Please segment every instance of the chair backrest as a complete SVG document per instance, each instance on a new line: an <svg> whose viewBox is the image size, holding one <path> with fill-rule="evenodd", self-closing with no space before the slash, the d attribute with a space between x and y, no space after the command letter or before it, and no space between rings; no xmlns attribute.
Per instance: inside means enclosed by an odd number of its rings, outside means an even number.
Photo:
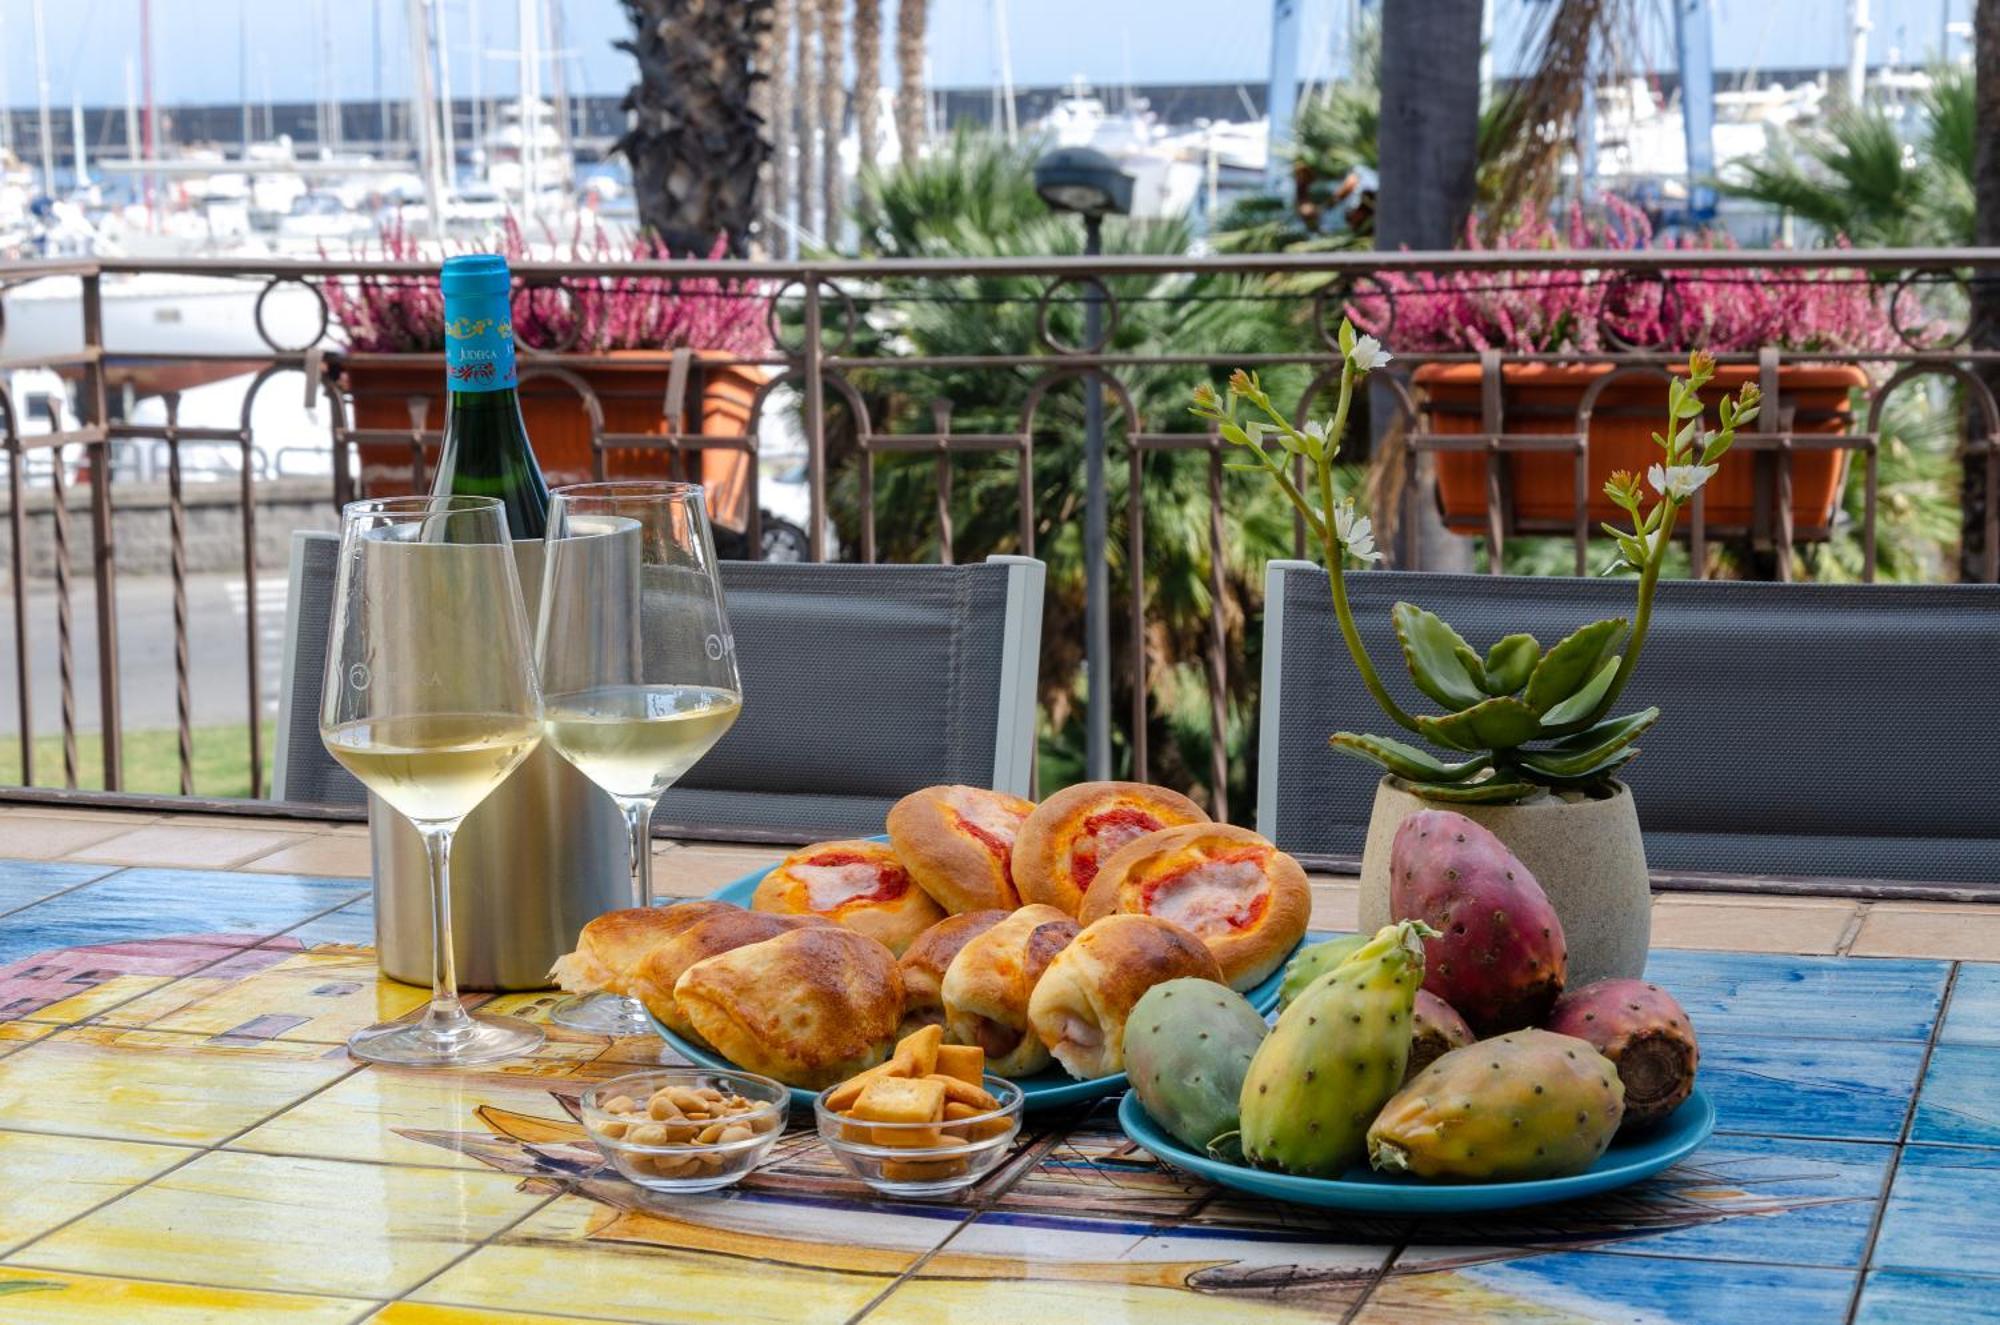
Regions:
<svg viewBox="0 0 2000 1325"><path fill-rule="evenodd" d="M1033 558L997 557L968 566L722 563L723 582L746 695L742 716L720 743L661 802L654 821L668 835L784 841L879 833L886 810L911 789L951 782L988 786L1027 796L1032 782L1044 566ZM364 791L322 749L316 727L338 540L329 534L294 534L289 617L274 788L278 799L363 805Z"/></svg>
<svg viewBox="0 0 2000 1325"><path fill-rule="evenodd" d="M1629 771L1653 869L1683 875L1775 875L2000 885L2000 817L1993 813L1992 772L2000 763L2000 709L1991 674L2000 653L2000 585L1913 586L1672 581L1661 584L1643 656L1618 711L1659 704L1664 714ZM1340 638L1324 571L1304 562L1273 562L1268 570L1260 725L1259 828L1287 849L1323 858L1358 858L1379 770L1327 747L1333 730L1397 734L1362 687ZM1405 598L1443 616L1479 650L1508 632L1529 631L1546 646L1591 619L1631 616L1635 589L1630 581L1371 572L1346 576L1357 624L1391 693L1411 711L1436 711L1410 684L1390 622L1391 605Z"/></svg>

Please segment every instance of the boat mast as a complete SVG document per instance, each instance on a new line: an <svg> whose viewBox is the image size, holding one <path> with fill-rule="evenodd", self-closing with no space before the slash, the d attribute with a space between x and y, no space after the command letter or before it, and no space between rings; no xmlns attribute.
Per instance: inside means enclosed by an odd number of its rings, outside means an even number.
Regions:
<svg viewBox="0 0 2000 1325"><path fill-rule="evenodd" d="M148 164L143 187L149 226L158 229L156 199L156 179L150 167L156 156L155 128L156 112L154 97L150 10L150 0L140 0L140 66L143 107L141 126L144 159Z"/></svg>
<svg viewBox="0 0 2000 1325"><path fill-rule="evenodd" d="M445 0L437 0L434 11L436 28L433 39L438 65L438 107L442 129L442 165L448 198L456 183L457 157L455 114L450 75L448 10Z"/></svg>
<svg viewBox="0 0 2000 1325"><path fill-rule="evenodd" d="M520 61L519 97L520 105L522 209L524 220L531 216L539 191L540 164L539 109L541 102L540 79L540 43L541 23L537 0L520 0L518 12L518 30Z"/></svg>
<svg viewBox="0 0 2000 1325"><path fill-rule="evenodd" d="M469 0L468 11L471 58L469 95L471 103L471 136L479 167L480 177L484 177L489 163L486 140L487 118L483 92L483 65L486 55L483 43L480 15L483 0Z"/></svg>
<svg viewBox="0 0 2000 1325"><path fill-rule="evenodd" d="M53 146L50 105L50 85L46 50L44 0L33 0L32 15L39 112L39 145L42 175L42 191L46 196L54 197L56 193L53 160Z"/></svg>
<svg viewBox="0 0 2000 1325"><path fill-rule="evenodd" d="M443 235L443 187L437 147L437 133L432 67L431 34L427 18L427 0L406 0L407 31L410 44L412 79L410 102L410 123L434 237Z"/></svg>
<svg viewBox="0 0 2000 1325"><path fill-rule="evenodd" d="M85 188L89 185L87 162L87 139L84 114L81 102L80 89L73 84L72 90L71 125L73 141L73 191Z"/></svg>

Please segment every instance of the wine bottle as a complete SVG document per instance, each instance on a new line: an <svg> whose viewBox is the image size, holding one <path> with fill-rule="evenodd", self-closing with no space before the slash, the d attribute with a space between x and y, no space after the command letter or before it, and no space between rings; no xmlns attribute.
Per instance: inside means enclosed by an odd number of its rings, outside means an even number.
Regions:
<svg viewBox="0 0 2000 1325"><path fill-rule="evenodd" d="M504 505L512 538L539 539L545 537L549 491L528 439L519 404L510 296L511 280L506 258L493 253L448 257L442 269L448 408L445 438L432 488L433 495L474 495L500 498Z"/></svg>

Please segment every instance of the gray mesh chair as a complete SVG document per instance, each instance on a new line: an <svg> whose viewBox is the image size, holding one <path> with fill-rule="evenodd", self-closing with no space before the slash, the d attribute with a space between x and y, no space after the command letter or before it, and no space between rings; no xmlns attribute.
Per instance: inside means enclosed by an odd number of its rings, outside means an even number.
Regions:
<svg viewBox="0 0 2000 1325"><path fill-rule="evenodd" d="M967 566L721 563L745 693L744 713L730 733L661 801L654 823L666 835L787 842L879 833L887 808L910 790L938 783L967 783L1029 795L1035 748L1036 695L1045 567L1031 558L999 557ZM362 788L324 752L316 731L338 541L330 534L295 533L274 782L278 799L359 806L367 802Z"/></svg>
<svg viewBox="0 0 2000 1325"><path fill-rule="evenodd" d="M2000 766L2000 708L1991 677L2000 652L2000 585L1902 586L1673 581L1661 584L1643 657L1620 711L1656 703L1665 711L1629 772L1653 870L1679 876L1808 876L1860 881L1893 893L1899 881L2000 886L2000 817L1993 812L1992 770ZM1306 562L1273 562L1267 577L1259 764L1258 828L1287 849L1337 863L1359 859L1378 769L1328 748L1334 730L1381 731L1390 726L1358 681L1337 630L1324 571ZM1440 614L1479 648L1514 630L1531 631L1546 645L1589 620L1632 613L1631 581L1441 575L1372 571L1346 577L1357 623L1392 694L1417 711L1435 711L1411 686L1389 620L1392 604L1406 598Z"/></svg>

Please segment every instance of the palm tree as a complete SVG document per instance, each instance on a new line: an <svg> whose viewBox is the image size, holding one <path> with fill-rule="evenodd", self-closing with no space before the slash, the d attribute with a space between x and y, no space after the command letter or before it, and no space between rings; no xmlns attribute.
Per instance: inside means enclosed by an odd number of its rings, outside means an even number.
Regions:
<svg viewBox="0 0 2000 1325"><path fill-rule="evenodd" d="M845 0L823 0L820 6L821 38L818 120L822 139L821 154L822 176L819 182L823 200L821 208L822 233L829 243L837 233L844 208L839 145L844 121Z"/></svg>
<svg viewBox="0 0 2000 1325"><path fill-rule="evenodd" d="M771 17L772 0L741 0L728 6L693 0L621 0L635 31L617 44L637 60L639 77L623 101L632 123L615 147L631 161L640 220L675 252L707 252L721 235L734 255L745 255L757 216L757 180L770 150L755 106L758 81L765 75L759 63Z"/></svg>
<svg viewBox="0 0 2000 1325"><path fill-rule="evenodd" d="M925 124L924 56L928 0L899 0L897 15L896 52L898 83L895 105L895 118L901 153L905 160L914 160L923 141Z"/></svg>
<svg viewBox="0 0 2000 1325"><path fill-rule="evenodd" d="M1973 82L1963 71L1943 68L1921 100L1927 124L1917 143L1906 143L1896 121L1876 105L1842 110L1831 115L1823 127L1799 133L1773 147L1764 157L1742 163L1720 184L1730 195L1758 201L1812 224L1826 238L1840 237L1864 246L1961 245L1971 243L1973 227L1972 172L1975 138Z"/></svg>
<svg viewBox="0 0 2000 1325"><path fill-rule="evenodd" d="M816 233L815 207L820 199L818 155L819 145L814 121L818 113L820 64L817 45L821 29L820 8L839 0L797 0L797 61L796 96L799 112L794 192L797 199L797 226L802 235Z"/></svg>
<svg viewBox="0 0 2000 1325"><path fill-rule="evenodd" d="M860 170L866 172L874 167L879 124L879 104L881 40L882 36L880 0L855 0L853 30L856 78L855 97Z"/></svg>
<svg viewBox="0 0 2000 1325"><path fill-rule="evenodd" d="M1221 571L1230 664L1220 686L1209 671L1208 456L1198 451L1150 452L1141 466L1146 561L1139 572L1124 563L1127 465L1122 463L1124 423L1115 404L1106 411L1115 462L1108 467L1114 603L1114 713L1129 713L1134 690L1123 662L1141 649L1148 661L1148 735L1152 776L1198 792L1212 786L1209 696L1222 692L1230 708L1225 752L1232 804L1241 811L1254 757L1250 682L1256 673L1253 630L1264 561L1290 549L1290 518L1263 487L1225 475L1228 538ZM849 375L867 399L875 431L933 431L933 402L950 401L953 432L1017 433L1032 370L898 369L894 357L1015 355L1036 344L1042 280L969 277L887 283L872 293L892 317L862 320L870 368ZM1076 255L1083 235L1074 217L1053 215L1033 190L1035 147L960 134L930 155L863 178L861 249L870 256L935 258ZM1051 784L1081 777L1082 729L1078 703L1084 597L1082 395L1073 385L1052 390L1037 412L1033 438L1034 552L1050 566L1041 673L1048 726L1043 767ZM1242 279L1117 277L1108 282L1120 308L1112 353L1221 355L1304 347L1307 333L1277 317ZM963 453L953 459L953 553L960 562L1018 549L1015 457ZM874 490L879 555L886 560L934 560L939 552L934 510L935 454L877 455ZM1150 432L1199 430L1185 403L1202 370L1166 367L1118 371ZM1106 253L1184 254L1195 238L1184 221L1111 219L1103 231ZM1049 301L1050 334L1060 343L1080 342L1082 314L1076 298ZM834 510L851 515L861 509L857 470L849 464L836 472ZM1135 573L1146 596L1147 636L1133 642L1124 609ZM1303 372L1271 370L1264 379L1288 400L1306 385Z"/></svg>
<svg viewBox="0 0 2000 1325"><path fill-rule="evenodd" d="M770 165L770 210L782 225L788 213L792 189L791 156L795 139L796 106L792 73L793 54L797 39L799 0L775 0L769 95L772 154ZM791 246L781 235L777 244L769 246L776 257L792 250Z"/></svg>

